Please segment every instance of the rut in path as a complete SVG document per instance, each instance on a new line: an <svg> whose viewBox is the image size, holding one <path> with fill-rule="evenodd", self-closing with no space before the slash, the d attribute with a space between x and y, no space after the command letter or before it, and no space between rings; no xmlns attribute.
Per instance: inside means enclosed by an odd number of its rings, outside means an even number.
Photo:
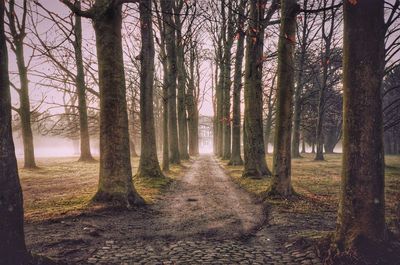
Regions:
<svg viewBox="0 0 400 265"><path fill-rule="evenodd" d="M163 197L162 201L158 206L162 218L160 227L162 228L160 232L172 234L178 237L200 235L214 236L225 239L248 233L261 224L265 218L262 205L255 203L254 199L246 192L233 183L213 157L209 155L199 156L180 182L179 182Z"/></svg>

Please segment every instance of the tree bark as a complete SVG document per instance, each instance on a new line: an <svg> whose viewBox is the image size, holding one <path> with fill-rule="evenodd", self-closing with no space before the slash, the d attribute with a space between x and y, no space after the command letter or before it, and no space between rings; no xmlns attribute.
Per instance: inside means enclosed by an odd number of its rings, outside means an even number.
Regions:
<svg viewBox="0 0 400 265"><path fill-rule="evenodd" d="M195 76L195 72L196 54L195 49L197 48L192 45L190 52L190 58L189 69L190 75L187 94L187 105L188 115L189 137L189 155L194 156L199 155L199 134L198 130L199 122L199 116L197 100L195 97L195 81L194 83Z"/></svg>
<svg viewBox="0 0 400 265"><path fill-rule="evenodd" d="M23 142L24 150L24 168L37 168L35 160L34 149L33 135L31 125L31 115L29 93L29 83L27 73L27 68L25 64L24 55L23 40L19 39L15 43L16 52L15 52L17 61L18 71L21 86L18 92L20 101L19 113L21 121L21 126Z"/></svg>
<svg viewBox="0 0 400 265"><path fill-rule="evenodd" d="M222 131L223 145L223 152L222 159L226 160L230 159L231 155L231 118L230 114L231 104L231 87L232 83L231 78L231 63L232 57L231 50L233 45L235 32L234 29L233 12L232 1L228 1L227 5L228 11L227 26L227 30L224 41L224 62L223 67L225 68L224 73L224 78L222 91L223 103L222 109L223 115Z"/></svg>
<svg viewBox="0 0 400 265"><path fill-rule="evenodd" d="M302 154L306 153L306 146L305 145L304 132L301 139L302 145L301 153L304 153Z"/></svg>
<svg viewBox="0 0 400 265"><path fill-rule="evenodd" d="M384 163L383 143L382 138L383 134L382 115L381 85L383 77L384 61L384 1L366 0L353 4L348 1L344 1L344 71L344 101L343 156L342 183L335 240L339 251L349 251L349 253L360 253L373 243L379 242L385 239Z"/></svg>
<svg viewBox="0 0 400 265"><path fill-rule="evenodd" d="M296 36L296 19L299 8L295 0L281 0L281 16L280 33L278 47L278 68L277 99L273 159L273 167L272 182L269 193L286 197L292 195L291 174L291 141L292 119L293 102L294 80L294 55Z"/></svg>
<svg viewBox="0 0 400 265"><path fill-rule="evenodd" d="M229 165L243 165L243 161L241 155L241 99L242 77L242 69L244 53L244 49L245 33L243 28L244 26L244 13L245 9L246 1L242 0L239 7L238 22L238 35L236 51L235 68L234 76L233 93L233 101L232 134L232 151L229 163Z"/></svg>
<svg viewBox="0 0 400 265"><path fill-rule="evenodd" d="M154 62L155 52L153 34L151 6L152 4L151 0L140 0L139 5L140 14L141 42L142 45L140 57L141 61L140 82L140 104L141 136L141 153L138 171L136 176L143 178L147 177L154 178L163 178L157 155L156 138L155 132L153 100L154 80Z"/></svg>
<svg viewBox="0 0 400 265"><path fill-rule="evenodd" d="M23 201L22 192L19 180L16 157L12 135L11 114L11 101L8 71L8 57L4 27L4 21L5 1L1 1L0 4L0 125L0 195L0 239L0 264L29 264L29 255L25 245L24 232Z"/></svg>
<svg viewBox="0 0 400 265"><path fill-rule="evenodd" d="M185 90L186 86L186 80L184 60L184 46L182 35L182 25L179 12L181 12L181 8L178 8L175 17L176 32L177 56L177 84L178 89L177 104L177 109L179 133L179 146L180 158L185 160L189 159L188 146L188 128L186 110Z"/></svg>
<svg viewBox="0 0 400 265"><path fill-rule="evenodd" d="M168 109L169 143L169 147L170 163L175 164L180 164L180 155L178 143L177 113L176 106L177 108L177 98L176 93L177 83L177 58L175 38L176 37L175 28L175 24L172 18L173 7L174 5L174 1L161 1L161 7L163 18L163 23L165 32L165 36L166 50L168 62L168 83L167 85L169 93L168 98Z"/></svg>
<svg viewBox="0 0 400 265"><path fill-rule="evenodd" d="M33 135L31 125L31 115L29 93L29 84L27 68L24 56L24 41L26 34L26 26L27 4L26 0L23 1L22 19L18 19L14 8L15 4L15 0L10 0L9 3L8 22L13 44L13 50L16 56L20 85L20 89L16 89L19 95L20 105L18 111L21 121L21 126L24 150L24 168L36 168L34 149Z"/></svg>
<svg viewBox="0 0 400 265"><path fill-rule="evenodd" d="M271 175L271 173L267 167L264 146L262 116L263 107L262 100L262 73L263 59L264 27L263 25L266 2L265 0L250 1L250 19L247 40L245 71L244 96L245 105L244 118L244 166L243 177L260 178Z"/></svg>
<svg viewBox="0 0 400 265"><path fill-rule="evenodd" d="M308 17L309 16L305 15L302 21L303 26L302 30L299 59L299 68L297 72L296 78L296 82L294 100L294 115L293 120L292 141L291 152L292 158L300 158L301 156L299 151L300 143L300 129L302 106L301 95L303 88L303 75L305 60L307 50L307 43L309 30L307 29L308 21ZM307 8L308 0L303 1L303 8L305 9Z"/></svg>
<svg viewBox="0 0 400 265"><path fill-rule="evenodd" d="M88 122L87 106L86 97L86 86L85 82L83 61L82 48L82 28L81 17L75 14L75 21L74 30L75 36L74 49L76 62L77 72L76 79L75 81L77 90L78 98L78 104L80 131L80 156L79 161L94 161L91 153L90 146L90 140ZM80 9L81 1L76 1L75 5Z"/></svg>
<svg viewBox="0 0 400 265"><path fill-rule="evenodd" d="M132 181L132 170L130 158L129 135L126 96L125 77L123 59L121 31L122 19L121 5L105 5L104 0L97 0L95 5L100 6L107 6L105 10L101 10L94 16L93 21L96 36L96 40L99 74L100 102L100 175L98 191L94 198L94 201L105 202L112 202L124 207L131 207L132 205L145 203L134 188Z"/></svg>

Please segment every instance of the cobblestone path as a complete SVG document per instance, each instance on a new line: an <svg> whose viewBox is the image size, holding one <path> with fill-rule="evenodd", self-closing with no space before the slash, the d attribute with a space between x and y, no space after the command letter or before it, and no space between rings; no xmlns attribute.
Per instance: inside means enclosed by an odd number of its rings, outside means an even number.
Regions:
<svg viewBox="0 0 400 265"><path fill-rule="evenodd" d="M154 205L157 216L141 229L147 230L144 234L153 236L140 237L135 235L132 239L121 242L110 240L105 240L103 246L93 251L86 263L95 264L321 264L319 260L311 250L298 251L284 241L278 231L265 223L266 215L261 204L257 204L250 195L236 186L224 172L212 156L200 156L187 172L181 181L175 184L162 200Z"/></svg>

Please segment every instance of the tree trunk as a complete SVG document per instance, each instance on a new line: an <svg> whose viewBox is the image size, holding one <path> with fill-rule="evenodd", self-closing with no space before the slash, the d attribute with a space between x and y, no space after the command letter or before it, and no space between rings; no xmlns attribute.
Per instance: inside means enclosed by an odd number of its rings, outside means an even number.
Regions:
<svg viewBox="0 0 400 265"><path fill-rule="evenodd" d="M299 151L300 141L300 126L301 122L302 102L301 95L303 88L303 74L306 54L307 50L308 40L308 36L309 32L307 28L308 22L308 17L309 16L305 15L301 23L303 26L301 34L301 40L299 64L296 77L296 82L294 100L294 112L293 123L292 138L291 154L292 158L302 158ZM307 9L308 0L304 0L303 3L303 8Z"/></svg>
<svg viewBox="0 0 400 265"><path fill-rule="evenodd" d="M223 142L223 152L222 159L226 160L230 159L231 155L231 118L230 114L231 104L231 87L232 83L231 78L231 63L232 57L231 50L233 45L235 33L234 24L234 17L233 12L232 1L228 1L226 5L228 9L227 26L227 31L224 35L224 62L223 67L225 68L224 73L224 78L222 91L223 101L222 111L223 113L222 134Z"/></svg>
<svg viewBox="0 0 400 265"><path fill-rule="evenodd" d="M338 141L338 138L337 129L335 125L329 125L331 126L327 126L325 138L324 136L324 143L325 153L330 154L334 153L334 149Z"/></svg>
<svg viewBox="0 0 400 265"><path fill-rule="evenodd" d="M179 146L180 158L185 160L189 159L188 146L188 128L186 110L185 90L186 84L186 80L184 60L184 45L181 32L182 26L180 19L180 15L176 13L175 18L177 39L176 37L177 47L177 74L178 86L177 109L178 118L179 136Z"/></svg>
<svg viewBox="0 0 400 265"><path fill-rule="evenodd" d="M262 74L263 58L264 28L262 24L264 20L265 7L266 5L264 0L250 1L250 12L249 33L247 40L245 71L244 96L245 105L244 118L244 168L243 177L259 178L271 175L271 173L267 167L264 146L262 116L263 107L262 96Z"/></svg>
<svg viewBox="0 0 400 265"><path fill-rule="evenodd" d="M4 31L4 19L5 1L1 1L0 4L0 125L0 148L1 152L0 159L0 217L0 264L29 264L29 255L25 243L24 235L23 198L19 179L14 146L12 135L11 114L11 101L8 72L8 56L6 42L6 37Z"/></svg>
<svg viewBox="0 0 400 265"><path fill-rule="evenodd" d="M295 0L281 0L281 13L280 35L278 47L278 72L277 99L274 142L272 183L270 189L270 194L279 195L286 197L292 195L291 174L291 140L293 99L294 83L294 54L296 35L296 19L299 8Z"/></svg>
<svg viewBox="0 0 400 265"><path fill-rule="evenodd" d="M272 124L272 110L270 111L268 111L267 118L266 117L266 122L264 130L264 146L265 154L269 154L269 141L271 132Z"/></svg>
<svg viewBox="0 0 400 265"><path fill-rule="evenodd" d="M195 75L195 64L196 60L195 47L192 46L190 52L190 58L189 67L190 75L187 94L187 105L188 115L189 137L189 155L194 156L199 155L199 134L198 130L199 122L199 117L197 100L195 97L195 81L194 83Z"/></svg>
<svg viewBox="0 0 400 265"><path fill-rule="evenodd" d="M91 153L90 146L90 140L88 122L87 106L86 97L86 86L85 82L83 61L82 50L82 30L81 17L75 14L75 27L74 25L75 38L74 47L76 63L77 71L76 79L75 81L77 90L78 98L78 106L80 126L80 156L79 161L94 161ZM76 4L80 9L81 2L77 0Z"/></svg>
<svg viewBox="0 0 400 265"><path fill-rule="evenodd" d="M217 127L217 131L216 129L217 135L217 143L217 156L222 157L223 153L223 91L224 73L225 67L222 65L224 65L222 56L221 55L219 70L219 75L218 82L216 90L217 112L217 121L216 119Z"/></svg>
<svg viewBox="0 0 400 265"><path fill-rule="evenodd" d="M33 135L31 125L31 115L29 93L27 69L24 58L24 54L23 39L16 40L15 46L16 50L15 51L17 62L19 78L20 78L20 90L18 91L20 102L19 114L21 121L21 126L23 142L24 150L24 168L37 168L35 160L34 149Z"/></svg>
<svg viewBox="0 0 400 265"><path fill-rule="evenodd" d="M166 50L168 62L168 83L167 85L169 93L168 98L168 121L169 131L169 147L170 163L175 164L180 164L180 155L178 143L177 113L176 108L176 103L177 99L176 94L177 83L176 85L177 75L177 58L175 38L175 24L172 18L173 7L174 5L174 1L161 1L161 6L163 18L163 23L165 32L165 36Z"/></svg>
<svg viewBox="0 0 400 265"><path fill-rule="evenodd" d="M306 149L304 135L302 135L302 140L301 138L302 146L301 153L304 153L302 154L306 153Z"/></svg>
<svg viewBox="0 0 400 265"><path fill-rule="evenodd" d="M151 0L140 0L139 4L140 16L141 38L142 44L140 57L141 61L140 82L140 109L141 131L141 153L138 171L136 176L142 178L148 177L153 178L163 178L157 155L156 138L155 131L153 101L154 77L154 60L155 54L152 25Z"/></svg>
<svg viewBox="0 0 400 265"><path fill-rule="evenodd" d="M164 84L168 83L166 75L168 74L168 71L164 70L164 75L163 96L163 155L162 170L165 171L169 171L169 146L168 125L168 116L169 118L168 111L168 87ZM164 65L164 69L166 69L165 67Z"/></svg>
<svg viewBox="0 0 400 265"><path fill-rule="evenodd" d="M242 69L244 53L244 49L245 33L243 27L244 21L244 13L246 1L242 0L240 4L238 18L239 18L238 27L238 37L236 50L235 69L234 75L233 94L233 106L232 129L232 151L229 163L229 165L243 165L243 161L241 155L241 99L242 77Z"/></svg>
<svg viewBox="0 0 400 265"><path fill-rule="evenodd" d="M100 175L98 191L94 198L95 201L106 202L114 202L118 205L127 207L144 202L134 188L132 181L132 170L130 158L129 136L128 123L125 80L122 46L121 29L122 22L121 5L113 5L96 15L93 21L96 36L96 40L99 74L100 102Z"/></svg>
<svg viewBox="0 0 400 265"><path fill-rule="evenodd" d="M343 157L342 184L335 239L338 251L347 251L352 254L371 250L365 249L385 239L384 164L384 158L382 138L383 134L381 88L384 64L384 1L367 0L359 1L354 5L348 1L344 1L344 66L343 70L344 76L343 94L344 98Z"/></svg>

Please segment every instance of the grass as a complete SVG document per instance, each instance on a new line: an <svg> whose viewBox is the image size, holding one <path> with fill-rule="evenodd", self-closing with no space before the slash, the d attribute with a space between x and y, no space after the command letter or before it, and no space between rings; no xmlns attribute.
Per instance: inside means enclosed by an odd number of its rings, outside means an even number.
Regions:
<svg viewBox="0 0 400 265"><path fill-rule="evenodd" d="M301 196L300 200L287 201L281 200L267 200L272 204L277 204L281 206L281 210L295 213L306 214L312 214L313 212L330 211L336 211L338 203L340 187L341 161L341 154L331 154L325 155L326 161L314 161L314 156L310 154L305 154L303 158L292 160L292 182L294 190ZM386 216L389 226L393 226L395 221L398 218L396 214L396 207L400 200L400 156L385 156L386 167L385 172L385 183ZM254 194L260 195L267 190L270 185L270 178L258 180L243 178L241 176L243 166L227 166L225 162L220 162L229 173L233 180L245 189ZM267 155L267 162L270 169L272 168L272 157Z"/></svg>
<svg viewBox="0 0 400 265"><path fill-rule="evenodd" d="M20 168L19 170L24 199L25 219L29 221L39 221L62 216L77 214L88 208L90 201L97 189L99 170L99 162L89 163L77 162L78 157L69 157L67 158L39 158L38 161L40 168L36 170L31 170ZM180 166L171 166L170 172L167 173L167 178L163 179L134 179L134 185L139 194L144 198L147 203L153 203L170 183L181 176L184 167ZM139 162L138 158L133 158L132 165L135 173Z"/></svg>

